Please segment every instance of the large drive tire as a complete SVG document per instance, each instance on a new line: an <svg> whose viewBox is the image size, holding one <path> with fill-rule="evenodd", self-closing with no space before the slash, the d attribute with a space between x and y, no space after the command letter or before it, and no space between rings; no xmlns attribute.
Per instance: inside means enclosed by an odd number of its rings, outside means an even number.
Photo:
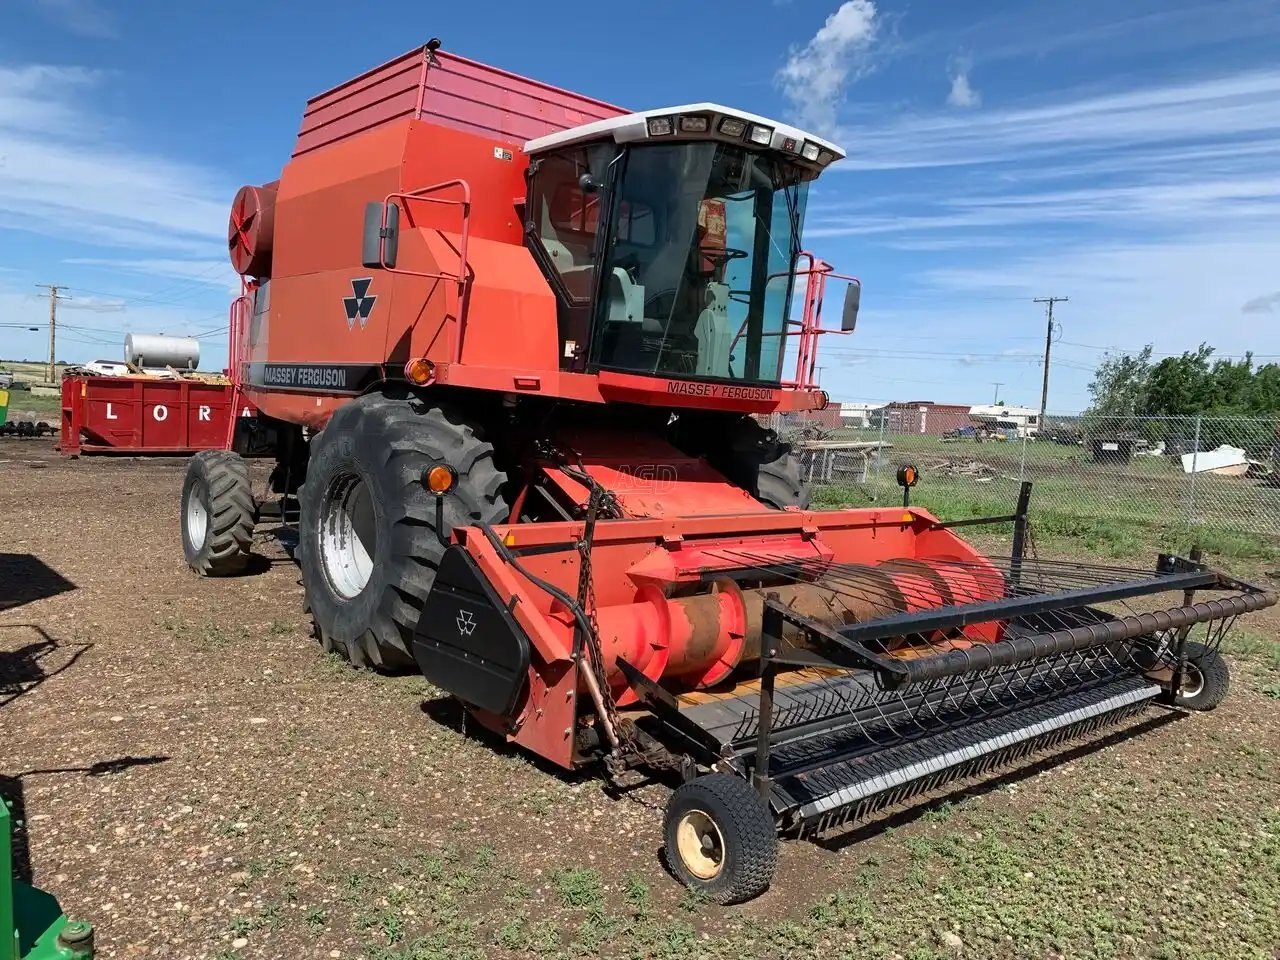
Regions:
<svg viewBox="0 0 1280 960"><path fill-rule="evenodd" d="M775 432L764 427L749 416L731 422L724 445L710 454L709 461L732 482L746 490L759 501L779 510L791 506L807 509L810 502L810 489L801 479L799 463L792 454L790 444L781 440Z"/></svg>
<svg viewBox="0 0 1280 960"><path fill-rule="evenodd" d="M669 800L664 823L664 852L670 869L682 883L718 904L740 903L761 894L770 884L777 862L777 840L774 819L758 792L744 779L729 773L713 773L680 785Z"/></svg>
<svg viewBox="0 0 1280 960"><path fill-rule="evenodd" d="M255 510L247 464L238 454L220 450L208 450L196 454L189 462L182 492L181 515L181 533L186 561L197 573L207 576L227 576L242 572L248 560L255 522Z"/></svg>
<svg viewBox="0 0 1280 960"><path fill-rule="evenodd" d="M493 449L457 411L428 404L417 398L392 398L373 393L342 406L312 443L306 481L300 491L299 553L304 589L319 639L326 650L340 653L355 665L394 669L412 666L411 636L444 549L437 535L435 499L424 486L424 474L432 465L445 464L457 471L457 485L445 496L445 534L455 526L505 520L509 512L500 492L506 477L494 466Z"/></svg>
<svg viewBox="0 0 1280 960"><path fill-rule="evenodd" d="M1181 690L1176 700L1177 705L1190 710L1209 711L1220 705L1228 694L1230 686L1230 672L1227 662L1216 649L1210 649L1204 643L1188 641L1185 648L1186 664Z"/></svg>

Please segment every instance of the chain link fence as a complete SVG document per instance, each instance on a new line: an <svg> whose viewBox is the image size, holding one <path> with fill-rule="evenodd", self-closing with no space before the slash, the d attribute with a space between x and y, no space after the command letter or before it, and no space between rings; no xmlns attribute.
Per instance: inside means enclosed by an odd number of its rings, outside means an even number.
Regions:
<svg viewBox="0 0 1280 960"><path fill-rule="evenodd" d="M1062 526L1116 522L1166 529L1214 530L1280 542L1280 420L1199 416L1151 418L1050 415L1040 429L963 423L943 432L921 432L914 420L905 430L883 415L860 428L826 427L799 422L777 424L797 447L805 477L815 486L819 503L886 503L902 497L895 478L897 467L910 462L920 469L922 479L912 499L946 518L1009 514L1022 480L1033 480L1033 515L1038 523Z"/></svg>

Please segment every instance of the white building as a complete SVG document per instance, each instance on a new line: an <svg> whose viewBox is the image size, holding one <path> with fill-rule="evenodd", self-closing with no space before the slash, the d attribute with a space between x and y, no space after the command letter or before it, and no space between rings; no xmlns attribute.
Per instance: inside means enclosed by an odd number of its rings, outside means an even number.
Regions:
<svg viewBox="0 0 1280 960"><path fill-rule="evenodd" d="M878 404L859 402L840 402L840 416L841 426L848 428L865 429L871 427L873 422L872 413L883 408L883 404Z"/></svg>
<svg viewBox="0 0 1280 960"><path fill-rule="evenodd" d="M1002 429L1015 429L1019 436L1034 436L1039 430L1039 411L1034 408L996 404L974 406L970 408L970 417L975 423L984 426Z"/></svg>

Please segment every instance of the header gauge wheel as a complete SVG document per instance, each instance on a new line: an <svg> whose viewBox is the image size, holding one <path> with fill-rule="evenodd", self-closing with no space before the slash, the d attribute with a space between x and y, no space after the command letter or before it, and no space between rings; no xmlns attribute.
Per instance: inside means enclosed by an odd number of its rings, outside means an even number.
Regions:
<svg viewBox="0 0 1280 960"><path fill-rule="evenodd" d="M716 903L729 904L749 900L766 890L776 868L777 842L774 819L763 800L747 781L732 774L713 773L683 784L673 794L667 806L664 834L664 852L670 869L681 882Z"/></svg>

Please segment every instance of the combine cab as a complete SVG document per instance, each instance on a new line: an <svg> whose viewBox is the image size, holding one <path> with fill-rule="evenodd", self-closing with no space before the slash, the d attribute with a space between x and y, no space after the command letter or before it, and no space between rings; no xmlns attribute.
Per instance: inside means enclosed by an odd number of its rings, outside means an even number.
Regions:
<svg viewBox="0 0 1280 960"><path fill-rule="evenodd" d="M1153 703L1208 710L1225 696L1228 672L1217 645L1235 616L1274 603L1274 596L1185 560L1164 556L1148 571L1038 561L1026 551L1029 486L1009 517L1018 532L1009 558L981 556L946 523L909 504L915 470L903 470L903 507L813 512L790 449L751 415L827 406L813 375L821 335L853 332L861 287L799 246L809 183L843 155L835 144L777 122L708 102L632 113L444 53L435 42L309 101L293 155L277 178L240 190L229 222L229 250L245 286L232 311L232 383L260 412L230 429L226 448L193 458L182 496L187 562L209 576L242 570L258 512L240 454L274 452L273 492L297 504L302 578L321 644L360 665L418 669L512 742L565 768L601 763L616 777L636 768L680 773L665 825L667 858L680 880L723 903L757 895L772 876L778 834L829 830L924 791L1128 716ZM846 288L838 330L821 325L829 285Z"/></svg>

